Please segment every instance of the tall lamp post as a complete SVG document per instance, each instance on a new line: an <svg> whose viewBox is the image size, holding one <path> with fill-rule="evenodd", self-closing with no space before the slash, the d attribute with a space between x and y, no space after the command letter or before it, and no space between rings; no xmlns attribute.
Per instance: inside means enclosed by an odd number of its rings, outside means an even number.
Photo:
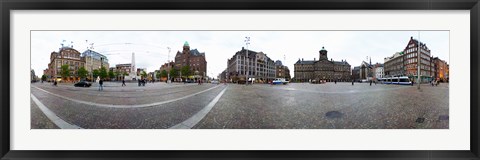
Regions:
<svg viewBox="0 0 480 160"><path fill-rule="evenodd" d="M283 69L285 81L286 81L287 77L286 74L285 65L283 65ZM286 57L284 53L284 62L286 65Z"/></svg>
<svg viewBox="0 0 480 160"><path fill-rule="evenodd" d="M168 57L167 64L167 68L170 64L169 57L171 49L170 47L167 47L168 51ZM170 80L170 72L168 72L167 75L167 84ZM172 67L170 69L174 67L172 65Z"/></svg>
<svg viewBox="0 0 480 160"><path fill-rule="evenodd" d="M249 68L248 51L248 46L250 43L250 37L245 37L246 51L245 62L246 70L243 71L247 71L245 73L246 81L246 85L248 85L249 70L248 66Z"/></svg>

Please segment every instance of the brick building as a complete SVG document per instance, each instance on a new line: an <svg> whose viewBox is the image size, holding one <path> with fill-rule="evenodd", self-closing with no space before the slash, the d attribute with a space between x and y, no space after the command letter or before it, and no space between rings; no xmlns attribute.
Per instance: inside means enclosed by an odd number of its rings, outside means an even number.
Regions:
<svg viewBox="0 0 480 160"><path fill-rule="evenodd" d="M53 80L57 80L57 81L61 80L66 81L78 81L81 79L78 75L78 69L81 67L85 67L85 58L81 56L80 52L74 49L70 46L62 46L62 48L60 48L58 52L51 52L50 58L50 62L48 65L48 70L49 72L48 77L49 77ZM63 65L68 65L69 67L70 72L70 76L62 78L61 71L61 66Z"/></svg>
<svg viewBox="0 0 480 160"><path fill-rule="evenodd" d="M204 52L200 52L196 49L190 50L190 46L189 46L188 42L185 42L183 46L183 50L182 51L178 51L175 57L175 68L180 71L182 67L187 66L191 67L190 68L190 72L192 75L187 78L194 79L203 79L206 77L207 69L207 64L205 54Z"/></svg>
<svg viewBox="0 0 480 160"><path fill-rule="evenodd" d="M420 42L412 37L411 37L407 45L402 52L396 52L393 56L385 58L385 64L384 62L385 72L385 77L400 76L407 76L415 82L417 81L418 73L418 51L420 47L420 78L422 83L426 83L431 81L435 75L435 69L433 57L431 57L431 51L425 43Z"/></svg>
<svg viewBox="0 0 480 160"><path fill-rule="evenodd" d="M442 60L437 57L433 58L433 60L435 70L433 78L434 76L434 80L435 79L442 82L447 82L448 80L448 67L449 67L446 61Z"/></svg>
<svg viewBox="0 0 480 160"><path fill-rule="evenodd" d="M290 81L291 77L290 75L290 71L288 67L282 64L283 63L279 60L277 60L276 62L275 60L276 74L276 78L284 78L289 81Z"/></svg>

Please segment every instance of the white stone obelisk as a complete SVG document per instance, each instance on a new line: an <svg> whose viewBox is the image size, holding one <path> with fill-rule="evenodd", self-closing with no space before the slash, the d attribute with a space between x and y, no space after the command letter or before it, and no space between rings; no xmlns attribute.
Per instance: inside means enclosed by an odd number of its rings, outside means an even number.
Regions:
<svg viewBox="0 0 480 160"><path fill-rule="evenodd" d="M130 76L132 79L132 81L134 77L136 80L136 74L137 76L136 72L135 63L135 55L136 54L132 53L132 57L131 68Z"/></svg>

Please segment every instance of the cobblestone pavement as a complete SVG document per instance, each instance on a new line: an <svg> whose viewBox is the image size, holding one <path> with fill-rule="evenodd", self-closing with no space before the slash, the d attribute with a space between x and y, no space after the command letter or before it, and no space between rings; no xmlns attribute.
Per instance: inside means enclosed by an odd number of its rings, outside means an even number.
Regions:
<svg viewBox="0 0 480 160"><path fill-rule="evenodd" d="M119 128L138 129L169 128L195 116L201 110L211 103L215 97L220 96L218 101L208 113L192 128L263 129L312 129L319 128L330 129L334 128L353 129L411 129L415 128L424 129L447 129L449 125L448 84L442 84L437 87L422 85L422 90L418 91L416 86L382 85L378 84L356 83L352 87L351 83L333 83L321 84L293 83L286 85L274 85L256 84L247 86L235 84L221 85L206 84L202 85L177 83L170 84L162 83L149 83L144 87L140 87L135 83L127 83L127 87L121 87L121 83L112 83L106 82L103 91L99 91L96 84L89 88L83 88L73 87L73 84L59 84L56 88L49 83L33 83L31 89L31 93L60 118L69 123L87 129ZM32 101L31 109L32 129L43 128L57 128ZM121 108L101 107L101 104L118 104L127 105L150 104L166 101L174 99L174 101L146 107L130 108ZM82 101L91 103L78 103Z"/></svg>
<svg viewBox="0 0 480 160"><path fill-rule="evenodd" d="M31 122L31 129L59 129L57 126L46 117L35 103L31 100Z"/></svg>
<svg viewBox="0 0 480 160"><path fill-rule="evenodd" d="M255 85L251 86L237 85L231 85L222 98L210 112L195 128L215 128L270 129L283 128L287 129L306 128L321 128L330 129L334 128L351 129L386 129L435 128L441 129L449 127L448 118L449 113L448 106L448 84L443 84L438 87L423 85L420 93L415 86L382 85L376 84L356 83L352 87L351 83L333 83L321 84L293 83L288 85Z"/></svg>

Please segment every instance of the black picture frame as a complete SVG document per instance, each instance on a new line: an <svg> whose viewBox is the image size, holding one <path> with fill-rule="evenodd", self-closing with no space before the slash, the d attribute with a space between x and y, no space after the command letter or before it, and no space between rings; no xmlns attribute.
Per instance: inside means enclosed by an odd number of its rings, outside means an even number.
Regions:
<svg viewBox="0 0 480 160"><path fill-rule="evenodd" d="M480 59L478 48L479 44L479 0L302 0L298 1L292 0L230 0L226 1L218 0L117 0L67 0L63 1L57 0L0 0L1 9L0 16L2 24L1 29L1 73L0 84L1 88L0 107L1 116L0 121L0 159L123 159L255 159L377 159L480 159L479 136L480 116L478 98L479 63ZM423 150L417 151L373 151L369 150L361 151L207 151L203 150L197 151L77 151L18 151L10 149L10 118L11 92L10 85L12 81L8 77L12 76L10 65L10 33L12 29L10 23L10 10L48 10L116 10L120 9L133 10L172 10L176 9L199 10L235 10L258 9L275 10L279 9L302 10L429 10L470 10L470 62L471 66L470 111L470 150L434 151Z"/></svg>

